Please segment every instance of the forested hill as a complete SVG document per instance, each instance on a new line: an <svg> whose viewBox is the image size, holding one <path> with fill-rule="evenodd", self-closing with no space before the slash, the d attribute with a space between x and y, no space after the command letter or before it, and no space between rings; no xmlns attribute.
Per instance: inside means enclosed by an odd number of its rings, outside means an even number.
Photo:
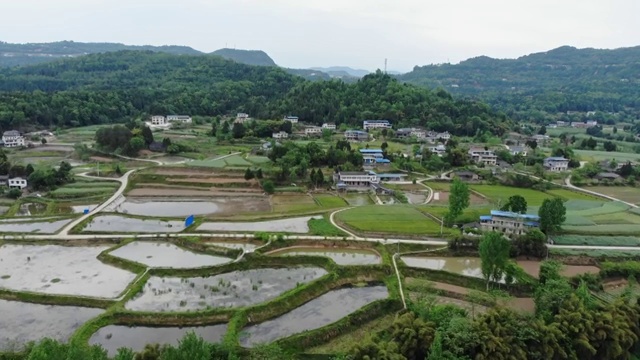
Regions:
<svg viewBox="0 0 640 360"><path fill-rule="evenodd" d="M366 76L353 85L338 81L310 82L276 67L250 66L211 55L188 56L149 52L122 51L113 53L95 54L53 63L0 70L0 129L4 130L12 128L26 130L35 127L76 126L127 121L133 118L144 118L151 114L188 114L194 116L223 116L245 111L257 119L280 119L285 114L296 114L304 121L317 124L328 121L360 128L362 119L384 118L393 121L395 125L420 125L461 134L473 135L478 131L504 132L511 124L502 116L498 116L483 104L471 101L455 100L445 91L434 92L402 83L380 72Z"/></svg>
<svg viewBox="0 0 640 360"><path fill-rule="evenodd" d="M75 57L89 54L111 52L126 50L143 50L176 54L198 55L202 53L194 49L186 46L169 45L171 46L136 46L117 43L87 43L68 41L59 41L61 42L16 44L0 42L0 67L6 67L30 65L51 62L63 58Z"/></svg>
<svg viewBox="0 0 640 360"><path fill-rule="evenodd" d="M250 65L263 66L277 66L274 60L270 57L264 51L258 50L243 50L224 48L215 51L211 54L220 56L226 59L232 60L241 63Z"/></svg>
<svg viewBox="0 0 640 360"><path fill-rule="evenodd" d="M581 49L565 46L546 52L533 54L514 59L494 59L484 56L470 59L455 65L446 64L415 67L413 71L397 77L403 81L431 88L443 87L455 94L477 97L487 101L499 109L520 117L539 117L537 110L552 114L570 111L588 111L621 112L628 108L640 109L640 47L624 48L612 50Z"/></svg>

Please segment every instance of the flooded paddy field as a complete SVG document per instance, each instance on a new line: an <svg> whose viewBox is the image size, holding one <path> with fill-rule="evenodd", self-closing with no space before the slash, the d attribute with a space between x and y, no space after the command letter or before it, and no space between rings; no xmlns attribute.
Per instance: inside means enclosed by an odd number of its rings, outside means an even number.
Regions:
<svg viewBox="0 0 640 360"><path fill-rule="evenodd" d="M229 231L234 232L247 231L252 232L256 231L277 232L302 233L309 233L308 221L312 219L322 219L322 216L309 216L307 217L301 217L255 222L206 222L200 225L197 229L199 231Z"/></svg>
<svg viewBox="0 0 640 360"><path fill-rule="evenodd" d="M295 247L293 248L286 248L270 253L271 256L321 256L330 258L339 265L371 265L380 264L382 261L381 257L376 253L372 251L356 249L334 249L316 248L310 247L306 248L302 247Z"/></svg>
<svg viewBox="0 0 640 360"><path fill-rule="evenodd" d="M99 253L109 248L105 246L73 247L54 245L21 245L5 244L0 247L0 288L19 291L29 291L50 294L60 294L86 296L104 298L116 298L137 275L124 270L104 264L97 259Z"/></svg>
<svg viewBox="0 0 640 360"><path fill-rule="evenodd" d="M304 267L280 269L257 269L233 272L207 277L182 278L174 277L160 277L152 276L144 286L143 292L128 302L125 306L128 310L166 312L177 311L200 310L211 308L224 308L241 307L258 304L272 299L300 284L308 283L327 274L323 268Z"/></svg>
<svg viewBox="0 0 640 360"><path fill-rule="evenodd" d="M428 192L405 192L404 194L407 198L410 204L421 204L425 202L427 198L428 194Z"/></svg>
<svg viewBox="0 0 640 360"><path fill-rule="evenodd" d="M363 194L348 194L344 196L344 198L348 203L349 205L354 206L360 206L373 204L373 202L369 196L369 195L365 193Z"/></svg>
<svg viewBox="0 0 640 360"><path fill-rule="evenodd" d="M177 201L134 198L128 198L123 202L116 206L114 210L121 213L136 215L167 217L210 214L221 211L221 206L216 202L201 200L192 200L190 199Z"/></svg>
<svg viewBox="0 0 640 360"><path fill-rule="evenodd" d="M169 221L149 219L143 219L131 218L115 215L100 215L93 218L91 222L83 229L83 232L99 232L116 233L121 232L144 233L173 233L182 231L185 227L183 221Z"/></svg>
<svg viewBox="0 0 640 360"><path fill-rule="evenodd" d="M262 343L267 343L305 331L319 328L335 322L372 302L389 297L387 288L383 286L373 286L375 287L348 288L331 291L277 318L255 325L249 326L243 330L240 340L241 346L250 347Z"/></svg>
<svg viewBox="0 0 640 360"><path fill-rule="evenodd" d="M161 268L174 268L178 269L203 267L219 265L231 262L233 259L224 257L197 253L181 248L171 243L139 241L135 241L112 251L110 255L118 257L143 264L150 267Z"/></svg>
<svg viewBox="0 0 640 360"><path fill-rule="evenodd" d="M412 257L404 256L400 258L408 267L422 268L434 270L440 270L471 277L483 278L481 268L481 262L480 258L463 257ZM573 276L586 273L599 273L599 268L592 266L584 266L564 265L560 273L564 276ZM540 265L540 261L518 260L517 263L530 275L538 278Z"/></svg>
<svg viewBox="0 0 640 360"><path fill-rule="evenodd" d="M72 221L72 219L63 219L55 221L48 222L44 221L36 222L30 222L20 221L12 223L10 222L4 222L0 224L0 233L32 233L53 234L57 232L62 229L65 225Z"/></svg>
<svg viewBox="0 0 640 360"><path fill-rule="evenodd" d="M64 342L68 341L73 332L84 323L102 313L102 309L80 307L44 305L0 300L0 313L2 317L0 321L0 352L20 351L28 342L40 340L47 337Z"/></svg>
<svg viewBox="0 0 640 360"><path fill-rule="evenodd" d="M38 203L22 203L16 213L16 216L29 216L40 215L46 212L47 206L46 204Z"/></svg>
<svg viewBox="0 0 640 360"><path fill-rule="evenodd" d="M198 336L211 343L220 343L227 330L227 324L216 325L193 327L145 327L137 326L131 327L127 326L109 325L98 330L89 340L89 344L94 345L100 345L107 351L109 356L115 356L119 348L129 348L136 352L142 351L146 344L155 344L176 346L181 339L189 332L193 332Z"/></svg>

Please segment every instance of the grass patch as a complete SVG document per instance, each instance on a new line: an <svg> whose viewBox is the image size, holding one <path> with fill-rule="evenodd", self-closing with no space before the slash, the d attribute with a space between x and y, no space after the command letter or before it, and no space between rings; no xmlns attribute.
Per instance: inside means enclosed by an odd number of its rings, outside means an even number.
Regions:
<svg viewBox="0 0 640 360"><path fill-rule="evenodd" d="M617 152L596 151L584 150L574 150L574 153L579 156L584 160L601 161L603 160L614 159L619 162L636 161L640 160L640 155L631 153Z"/></svg>
<svg viewBox="0 0 640 360"><path fill-rule="evenodd" d="M370 321L361 325L353 331L344 334L327 343L310 349L307 353L312 354L333 354L346 353L351 350L354 344L359 342L368 336L387 329L392 325L396 317L396 314L389 314Z"/></svg>
<svg viewBox="0 0 640 360"><path fill-rule="evenodd" d="M239 155L234 155L224 159L227 165L232 166L238 166L247 167L252 165L251 163L247 161Z"/></svg>
<svg viewBox="0 0 640 360"><path fill-rule="evenodd" d="M596 249L569 249L549 248L549 254L559 256L582 256L598 258L640 258L640 251L632 250L618 250Z"/></svg>
<svg viewBox="0 0 640 360"><path fill-rule="evenodd" d="M308 223L310 234L320 236L342 236L347 235L332 225L325 217L321 219L310 219Z"/></svg>
<svg viewBox="0 0 640 360"><path fill-rule="evenodd" d="M336 218L346 225L356 230L364 232L415 235L428 235L439 234L440 230L440 224L425 215L415 208L410 206L396 205L381 206L377 205L368 205L346 210L336 214Z"/></svg>
<svg viewBox="0 0 640 360"><path fill-rule="evenodd" d="M585 187L585 189L596 192L604 194L622 200L632 203L636 204L640 203L640 189L635 187L625 186L596 186L592 187Z"/></svg>
<svg viewBox="0 0 640 360"><path fill-rule="evenodd" d="M446 182L424 182L424 184L428 186L434 190L435 191L450 191L450 183Z"/></svg>
<svg viewBox="0 0 640 360"><path fill-rule="evenodd" d="M545 199L549 199L554 197L554 195L532 189L511 187L499 185L471 185L470 188L484 195L490 199L495 203L503 204L507 202L509 198L514 195L519 195L524 197L529 206L540 206Z"/></svg>
<svg viewBox="0 0 640 360"><path fill-rule="evenodd" d="M246 160L252 163L257 164L263 164L270 163L271 161L268 157L260 156L248 156Z"/></svg>
<svg viewBox="0 0 640 360"><path fill-rule="evenodd" d="M224 159L208 159L204 160L200 160L192 161L187 163L188 166L203 167L219 168L223 168L227 165Z"/></svg>
<svg viewBox="0 0 640 360"><path fill-rule="evenodd" d="M342 198L335 196L327 194L318 194L313 196L316 201L321 207L328 208L338 208L346 206L348 204Z"/></svg>
<svg viewBox="0 0 640 360"><path fill-rule="evenodd" d="M566 189L551 189L546 192L550 194L562 198L566 200L601 200L602 198L584 193L579 192Z"/></svg>
<svg viewBox="0 0 640 360"><path fill-rule="evenodd" d="M561 228L566 233L574 234L601 235L635 235L640 233L640 224L604 224L606 225L586 226L580 226L566 225Z"/></svg>
<svg viewBox="0 0 640 360"><path fill-rule="evenodd" d="M55 190L49 193L49 196L53 198L58 199L78 198L91 196L102 195L108 194L114 192L114 188L112 187L77 188L70 187L63 187Z"/></svg>
<svg viewBox="0 0 640 360"><path fill-rule="evenodd" d="M305 194L295 194L291 195L273 195L272 200L273 211L279 213L287 213L298 212L311 211L321 209L314 199L314 198Z"/></svg>

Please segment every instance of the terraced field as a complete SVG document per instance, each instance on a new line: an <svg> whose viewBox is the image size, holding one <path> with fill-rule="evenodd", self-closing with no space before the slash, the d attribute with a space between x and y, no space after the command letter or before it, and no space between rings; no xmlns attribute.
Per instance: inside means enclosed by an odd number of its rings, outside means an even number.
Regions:
<svg viewBox="0 0 640 360"><path fill-rule="evenodd" d="M439 234L440 230L440 224L425 215L417 209L413 207L400 205L388 205L390 206L368 205L346 210L336 214L337 220L349 227L358 231L367 232L412 235L432 235Z"/></svg>

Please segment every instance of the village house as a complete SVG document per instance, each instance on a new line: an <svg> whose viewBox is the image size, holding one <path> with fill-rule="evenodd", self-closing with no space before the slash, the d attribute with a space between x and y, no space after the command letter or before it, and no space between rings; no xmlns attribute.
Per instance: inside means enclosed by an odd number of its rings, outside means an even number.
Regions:
<svg viewBox="0 0 640 360"><path fill-rule="evenodd" d="M383 151L380 149L361 149L358 151L362 154L364 162L364 166L369 166L369 167L385 165L389 164L390 160L384 158Z"/></svg>
<svg viewBox="0 0 640 360"><path fill-rule="evenodd" d="M446 153L446 146L442 144L438 144L440 145L432 146L428 147L428 149L431 153L441 157Z"/></svg>
<svg viewBox="0 0 640 360"><path fill-rule="evenodd" d="M526 234L530 230L539 227L539 219L538 215L522 214L505 211L491 210L490 215L480 216L480 223L482 231L493 231L502 233L508 236L518 236Z"/></svg>
<svg viewBox="0 0 640 360"><path fill-rule="evenodd" d="M9 188L15 189L19 189L21 190L27 187L27 180L24 179L20 177L16 177L14 178L9 178L7 183Z"/></svg>
<svg viewBox="0 0 640 360"><path fill-rule="evenodd" d="M188 123L192 123L192 119L190 116L186 115L168 115L166 118L168 122L175 122Z"/></svg>
<svg viewBox="0 0 640 360"><path fill-rule="evenodd" d="M354 172L344 172L342 171L334 173L333 178L337 191L347 191L352 190L359 191L372 190L380 194L393 194L393 190L387 189L380 184L380 178L374 171ZM396 176L392 177L387 177L385 173L383 176L388 180L397 179L400 178Z"/></svg>
<svg viewBox="0 0 640 360"><path fill-rule="evenodd" d="M2 138L2 142L3 140L4 147L18 147L25 146L25 140L23 136L18 131L14 130L4 131Z"/></svg>
<svg viewBox="0 0 640 360"><path fill-rule="evenodd" d="M272 133L272 138L277 139L286 139L290 136L289 135L288 133L284 131L279 131L281 132L276 132Z"/></svg>
<svg viewBox="0 0 640 360"><path fill-rule="evenodd" d="M157 126L162 126L167 124L167 119L164 117L166 116L158 115L155 115L151 116L151 124Z"/></svg>
<svg viewBox="0 0 640 360"><path fill-rule="evenodd" d="M292 123L293 124L297 124L299 120L300 119L296 116L286 116L282 119L285 121L288 121Z"/></svg>
<svg viewBox="0 0 640 360"><path fill-rule="evenodd" d="M336 130L336 124L334 123L323 123L322 126L323 129L334 130Z"/></svg>
<svg viewBox="0 0 640 360"><path fill-rule="evenodd" d="M306 127L304 130L304 132L306 136L321 135L322 133L322 129L321 127L313 126L309 126L311 127Z"/></svg>
<svg viewBox="0 0 640 360"><path fill-rule="evenodd" d="M566 171L568 170L568 166L569 160L563 157L549 157L544 159L543 165L546 170L554 172L559 172Z"/></svg>
<svg viewBox="0 0 640 360"><path fill-rule="evenodd" d="M392 127L391 123L387 120L364 120L363 123L363 128L364 130L375 129L388 129L392 128Z"/></svg>
<svg viewBox="0 0 640 360"><path fill-rule="evenodd" d="M497 156L490 150L486 150L483 148L472 148L467 152L471 158L473 162L488 165L496 165L497 160Z"/></svg>
<svg viewBox="0 0 640 360"><path fill-rule="evenodd" d="M539 144L539 145L544 143L545 141L549 139L549 136L547 135L543 135L538 134L531 136L530 140L535 141Z"/></svg>
<svg viewBox="0 0 640 360"><path fill-rule="evenodd" d="M368 141L369 138L369 134L367 132L358 130L346 130L344 134L345 139L349 141Z"/></svg>
<svg viewBox="0 0 640 360"><path fill-rule="evenodd" d="M621 179L621 176L618 174L611 172L601 172L595 176L595 180L596 179L600 181L604 180L611 181L615 181Z"/></svg>
<svg viewBox="0 0 640 360"><path fill-rule="evenodd" d="M508 147L510 154L514 156L519 155L524 156L526 157L528 153L528 149L526 147L522 146L508 146Z"/></svg>
<svg viewBox="0 0 640 360"><path fill-rule="evenodd" d="M418 128L401 128L396 131L396 137L399 138L409 138L414 137L418 139L422 139L426 138L427 134L426 130Z"/></svg>
<svg viewBox="0 0 640 360"><path fill-rule="evenodd" d="M480 176L477 174L471 171L466 171L460 170L462 171L455 171L450 174L450 178L457 178L463 181L467 182L480 180Z"/></svg>
<svg viewBox="0 0 640 360"><path fill-rule="evenodd" d="M249 120L249 115L246 113L237 113L236 118L234 122L235 123L241 123L241 124Z"/></svg>

